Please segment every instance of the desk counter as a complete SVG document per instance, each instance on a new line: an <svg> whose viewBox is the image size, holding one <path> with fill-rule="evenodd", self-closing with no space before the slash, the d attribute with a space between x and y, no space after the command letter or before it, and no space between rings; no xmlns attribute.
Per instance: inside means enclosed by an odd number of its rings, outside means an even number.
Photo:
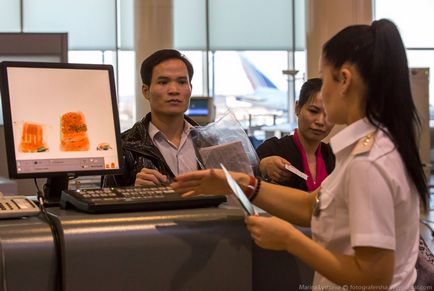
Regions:
<svg viewBox="0 0 434 291"><path fill-rule="evenodd" d="M298 290L301 285L307 286L311 285L313 272L293 256L285 252L277 252L261 249L253 244L244 223L244 213L238 208L212 208L150 212L139 212L108 214L89 214L57 208L49 208L49 213L56 227L59 239L59 253L57 253L52 233L48 224L40 217L0 220L0 252L2 261L0 266L1 290L23 290L48 291L55 290L60 278L65 291L109 290L189 290L234 290L239 291ZM309 229L304 230L309 235Z"/></svg>
<svg viewBox="0 0 434 291"><path fill-rule="evenodd" d="M243 212L239 209L210 208L169 211L104 214L86 214L74 211L53 208L49 210L55 220L60 233L63 264L63 286L65 291L74 290L195 290L251 290L252 286L251 240L245 226Z"/></svg>
<svg viewBox="0 0 434 291"><path fill-rule="evenodd" d="M49 225L38 217L31 217L27 218L21 218L0 220L0 253L1 257L0 272L1 283L0 290L11 290L15 291L24 290L42 290L46 291L55 290L55 281L57 269L57 259L53 237Z"/></svg>

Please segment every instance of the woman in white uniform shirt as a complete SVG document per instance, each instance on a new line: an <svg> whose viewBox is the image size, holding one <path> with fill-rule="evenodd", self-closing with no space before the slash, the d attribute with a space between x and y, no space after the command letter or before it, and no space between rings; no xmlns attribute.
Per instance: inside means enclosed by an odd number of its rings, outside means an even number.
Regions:
<svg viewBox="0 0 434 291"><path fill-rule="evenodd" d="M314 289L329 290L355 289L360 290L412 290L416 277L415 264L418 252L419 226L419 202L426 208L428 195L425 178L416 141L416 132L419 121L410 91L409 75L404 46L396 26L388 20L378 20L369 25L350 26L339 32L323 46L320 70L323 80L322 94L327 115L331 122L349 125L330 140L336 158L336 168L323 182L320 189L310 193L260 181L241 173L233 173L238 183L255 204L277 217L249 216L246 222L253 239L260 247L276 250L285 250L297 256L315 269ZM200 193L230 193L221 170L207 170L189 173L176 177L174 188L189 195ZM308 239L290 223L312 227L313 240Z"/></svg>

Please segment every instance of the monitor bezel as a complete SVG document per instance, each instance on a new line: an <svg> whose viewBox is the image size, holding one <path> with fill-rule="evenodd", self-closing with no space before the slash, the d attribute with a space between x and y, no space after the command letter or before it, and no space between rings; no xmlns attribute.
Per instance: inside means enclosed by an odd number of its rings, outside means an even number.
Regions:
<svg viewBox="0 0 434 291"><path fill-rule="evenodd" d="M72 177L98 175L111 175L123 173L124 163L121 147L120 126L115 84L113 67L111 65L101 64L58 63L44 62L14 61L4 61L0 63L0 84L4 124L5 140L9 177L17 179L34 178ZM7 69L12 67L25 68L73 69L90 70L102 70L107 71L109 79L113 118L114 121L119 169L110 169L63 171L57 171L34 173L18 173L17 166L13 130L13 126L11 112L11 106L9 90L8 77Z"/></svg>

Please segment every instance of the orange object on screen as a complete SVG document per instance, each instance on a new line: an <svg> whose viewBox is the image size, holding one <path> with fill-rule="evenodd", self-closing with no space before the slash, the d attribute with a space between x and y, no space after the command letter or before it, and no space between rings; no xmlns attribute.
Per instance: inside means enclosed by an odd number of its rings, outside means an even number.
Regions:
<svg viewBox="0 0 434 291"><path fill-rule="evenodd" d="M45 144L43 140L43 130L42 125L24 122L21 140L19 150L21 152L42 152L49 151Z"/></svg>
<svg viewBox="0 0 434 291"><path fill-rule="evenodd" d="M69 112L61 115L60 126L60 147L62 151L85 151L89 150L89 139L87 133L87 127L83 113L79 112Z"/></svg>

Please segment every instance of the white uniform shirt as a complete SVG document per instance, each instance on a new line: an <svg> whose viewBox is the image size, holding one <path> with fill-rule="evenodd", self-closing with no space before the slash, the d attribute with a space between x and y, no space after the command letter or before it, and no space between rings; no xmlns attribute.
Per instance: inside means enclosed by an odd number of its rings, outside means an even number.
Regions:
<svg viewBox="0 0 434 291"><path fill-rule="evenodd" d="M418 253L419 229L419 200L416 189L408 176L402 160L395 146L388 136L381 130L377 130L365 119L361 119L345 128L331 139L331 145L336 158L336 166L333 172L322 182L318 217L313 215L311 223L313 239L331 251L348 255L354 255L354 247L371 247L395 250L395 262L393 279L390 290L413 290L413 285L416 279L415 265ZM314 290L343 290L334 284L316 272L314 279Z"/></svg>
<svg viewBox="0 0 434 291"><path fill-rule="evenodd" d="M194 147L190 132L192 125L185 121L184 129L182 133L179 147L178 147L168 140L166 136L154 125L150 121L149 126L149 135L153 142L162 154L166 162L175 176L179 174L192 171L197 170L197 161Z"/></svg>

